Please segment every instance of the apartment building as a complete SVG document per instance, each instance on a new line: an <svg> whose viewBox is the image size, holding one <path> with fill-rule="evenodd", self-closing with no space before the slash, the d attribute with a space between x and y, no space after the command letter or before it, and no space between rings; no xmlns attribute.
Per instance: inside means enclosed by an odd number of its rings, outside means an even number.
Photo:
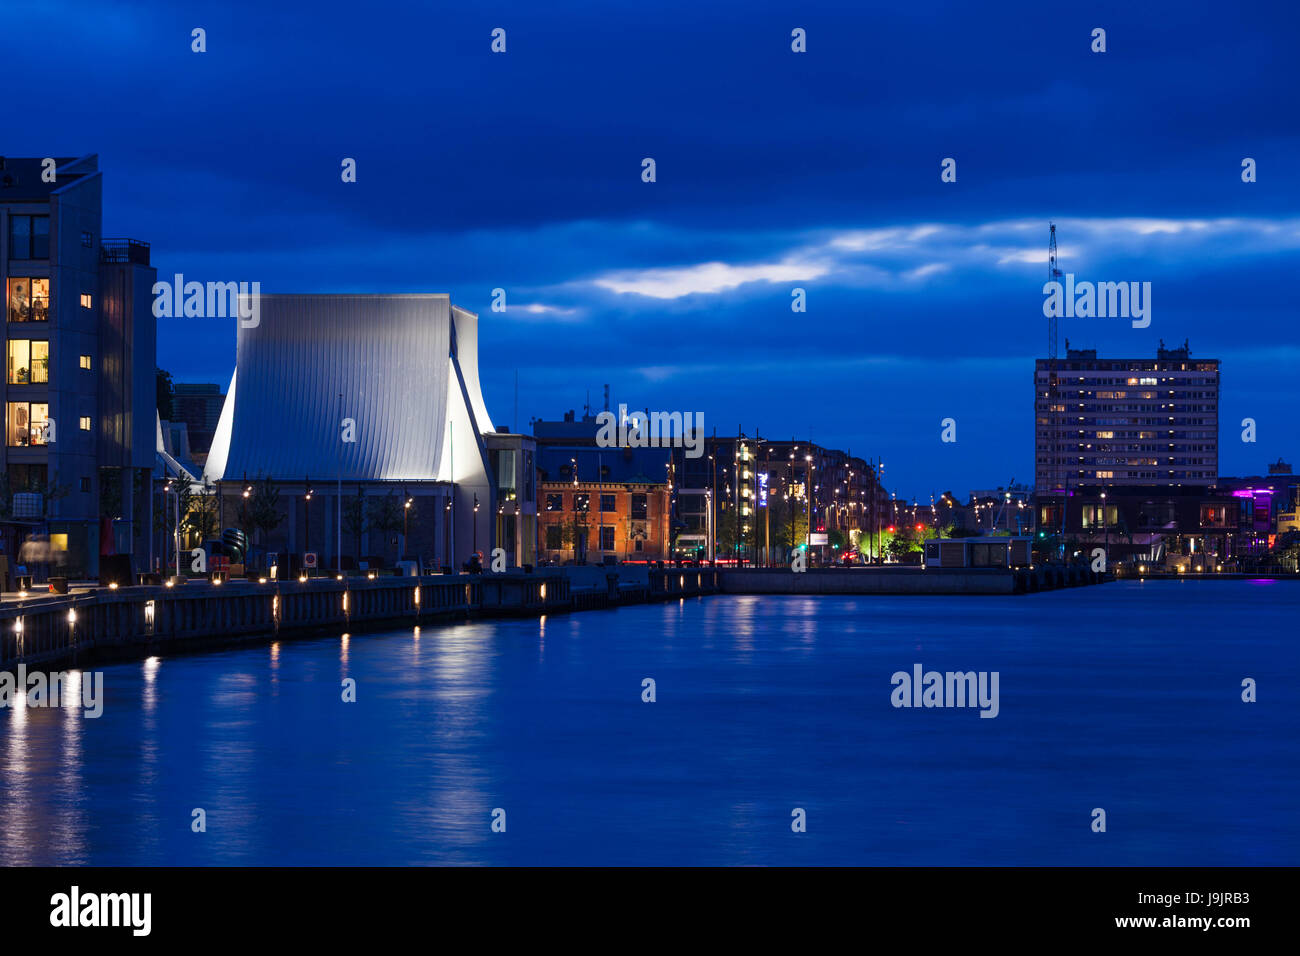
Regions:
<svg viewBox="0 0 1300 956"><path fill-rule="evenodd" d="M0 276L5 292L6 372L4 383L5 434L0 534L0 548L12 570L23 542L32 537L49 541L49 567L31 570L76 577L97 575L100 554L135 554L138 567L145 567L150 538L150 475L157 447L155 392L156 324L152 311L152 290L156 275L149 262L149 245L133 240L102 238L102 178L95 155L78 158L0 158Z"/></svg>

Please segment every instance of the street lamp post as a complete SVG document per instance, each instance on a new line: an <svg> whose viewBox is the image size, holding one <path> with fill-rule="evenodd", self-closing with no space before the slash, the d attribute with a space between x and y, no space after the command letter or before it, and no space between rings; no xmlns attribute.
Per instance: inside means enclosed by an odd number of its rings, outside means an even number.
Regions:
<svg viewBox="0 0 1300 956"><path fill-rule="evenodd" d="M477 555L477 516L480 506L476 492L474 493L473 514L473 545L472 549L474 554Z"/></svg>
<svg viewBox="0 0 1300 956"><path fill-rule="evenodd" d="M310 502L313 494L313 490L311 485L309 476L305 476L304 507L304 554L310 551Z"/></svg>
<svg viewBox="0 0 1300 956"><path fill-rule="evenodd" d="M404 502L403 515L404 519L402 545L403 559L408 549L409 518L410 510L414 499L407 494L405 489L403 489Z"/></svg>
<svg viewBox="0 0 1300 956"><path fill-rule="evenodd" d="M1103 527L1105 538L1105 548L1104 552L1106 564L1109 565L1109 533L1106 510L1106 501L1107 495L1104 491L1101 493L1102 505L1102 515Z"/></svg>

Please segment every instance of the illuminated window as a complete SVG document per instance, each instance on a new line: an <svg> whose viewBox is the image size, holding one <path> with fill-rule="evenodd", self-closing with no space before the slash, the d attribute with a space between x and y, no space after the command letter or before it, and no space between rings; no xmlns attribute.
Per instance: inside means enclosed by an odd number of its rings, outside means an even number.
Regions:
<svg viewBox="0 0 1300 956"><path fill-rule="evenodd" d="M88 309L92 308L92 296L88 293L80 293L80 304L82 308Z"/></svg>
<svg viewBox="0 0 1300 956"><path fill-rule="evenodd" d="M81 416L79 420L81 430L86 431L91 431L91 420L89 416Z"/></svg>
<svg viewBox="0 0 1300 956"><path fill-rule="evenodd" d="M82 354L80 357L80 368L88 370L91 369L91 356L88 354Z"/></svg>
<svg viewBox="0 0 1300 956"><path fill-rule="evenodd" d="M48 403L9 402L7 408L7 444L11 447L46 445L47 441L46 426L48 419Z"/></svg>
<svg viewBox="0 0 1300 956"><path fill-rule="evenodd" d="M48 341L40 340L10 339L8 345L8 383L20 385L29 384L43 384L48 382L48 367L49 345Z"/></svg>
<svg viewBox="0 0 1300 956"><path fill-rule="evenodd" d="M48 321L49 279L33 277L12 277L8 279L7 292L7 308L8 322Z"/></svg>

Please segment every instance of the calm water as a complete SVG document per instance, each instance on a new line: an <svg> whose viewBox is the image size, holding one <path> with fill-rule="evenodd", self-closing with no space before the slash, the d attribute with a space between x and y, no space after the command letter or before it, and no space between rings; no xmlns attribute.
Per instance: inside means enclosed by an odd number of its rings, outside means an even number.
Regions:
<svg viewBox="0 0 1300 956"><path fill-rule="evenodd" d="M1017 598L711 598L609 611L311 640L104 667L105 710L97 721L54 710L0 711L0 862L8 864L1232 864L1300 864L1300 709L1299 584L1244 582L1127 583ZM934 670L1000 671L1000 716L982 720L974 709L894 709L889 676L916 663ZM1240 701L1242 678L1257 679L1259 703ZM1092 808L1108 811L1108 833L1090 832ZM791 810L807 811L807 833L791 833ZM357 680L357 703L340 701L344 677ZM641 702L642 678L657 681L657 703ZM207 833L191 833L191 810L207 812ZM506 833L490 830L492 809L506 810Z"/></svg>

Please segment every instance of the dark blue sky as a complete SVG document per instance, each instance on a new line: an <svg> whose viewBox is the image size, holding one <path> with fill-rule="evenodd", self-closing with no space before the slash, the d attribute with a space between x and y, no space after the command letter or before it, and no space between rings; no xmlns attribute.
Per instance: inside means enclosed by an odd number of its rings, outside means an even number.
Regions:
<svg viewBox="0 0 1300 956"><path fill-rule="evenodd" d="M510 425L517 369L520 422L599 402L603 382L629 406L704 412L709 429L804 437L886 460L889 486L907 498L1032 479L1032 365L1047 349L1042 289L1049 218L1057 222L1063 268L1081 279L1152 282L1152 325L1138 330L1122 319L1062 319L1061 338L1115 357L1152 356L1160 338L1223 360L1221 472L1250 474L1298 453L1295 280L1300 249L1298 10L1293 3L835 3L477 4L469 10L442 3L103 2L6 0L1 16L9 113L2 151L29 156L99 153L105 176L105 234L150 240L157 269L199 280L260 280L263 291L445 292L482 316L482 375L493 421ZM159 361L181 381L228 381L234 362L233 321L161 319ZM1257 419L1259 444L1242 444L1238 422ZM790 289L807 289L808 313L790 313ZM358 160L358 183L340 182L342 157ZM958 442L939 442L942 418L958 420ZM957 159L957 183L940 183L942 158ZM790 52L792 28L807 30L808 53ZM1258 183L1241 183L1242 158L1258 161ZM492 28L507 30L506 54L489 52ZM490 312L492 288L507 289L508 312ZM1090 52L1092 28L1107 29L1107 53ZM190 52L192 28L206 29L208 53ZM658 182L641 182L642 158L656 159Z"/></svg>

